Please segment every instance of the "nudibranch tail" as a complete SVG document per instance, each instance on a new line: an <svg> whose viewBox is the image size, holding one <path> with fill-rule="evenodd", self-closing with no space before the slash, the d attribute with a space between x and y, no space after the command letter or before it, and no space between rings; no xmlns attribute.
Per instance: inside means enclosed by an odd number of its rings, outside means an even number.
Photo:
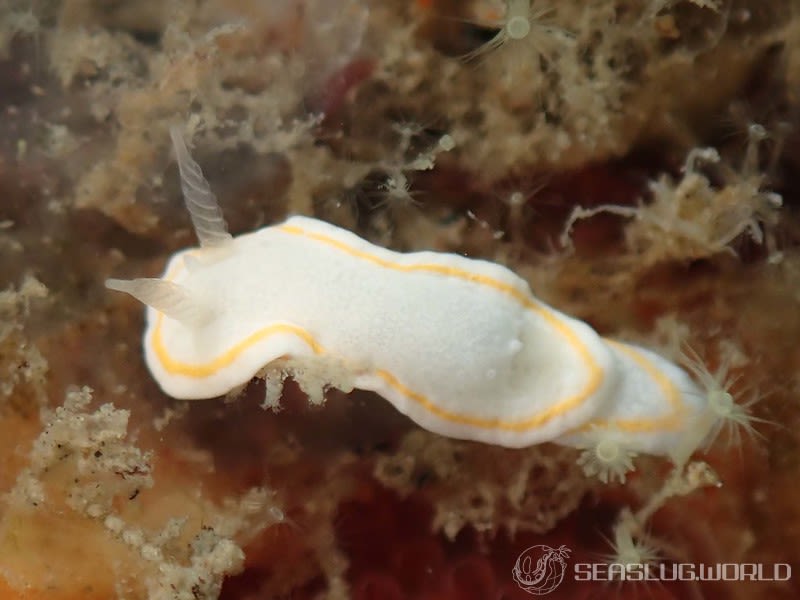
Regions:
<svg viewBox="0 0 800 600"><path fill-rule="evenodd" d="M699 417L703 409L693 394L696 387L686 372L656 353L634 345L608 340L604 340L618 359L619 382L617 388L610 393L600 411L581 427L558 440L562 444L584 448L593 447L601 439L623 440L630 450L639 453L670 455L676 446L682 442L685 430Z"/></svg>
<svg viewBox="0 0 800 600"><path fill-rule="evenodd" d="M170 318L190 327L198 327L207 324L214 316L214 310L200 299L195 297L188 289L176 283L156 278L140 278L132 280L107 279L105 283L107 288L126 293Z"/></svg>
<svg viewBox="0 0 800 600"><path fill-rule="evenodd" d="M200 167L192 158L177 127L170 127L170 134L173 144L180 173L183 196L201 247L221 246L229 243L232 237L227 230L227 226L217 200L204 176Z"/></svg>

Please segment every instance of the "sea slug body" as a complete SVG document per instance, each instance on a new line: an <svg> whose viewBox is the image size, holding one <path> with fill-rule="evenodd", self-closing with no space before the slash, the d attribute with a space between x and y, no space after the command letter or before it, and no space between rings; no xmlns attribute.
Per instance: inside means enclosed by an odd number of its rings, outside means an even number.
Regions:
<svg viewBox="0 0 800 600"><path fill-rule="evenodd" d="M185 323L149 307L145 347L148 366L166 393L178 398L195 399L218 396L249 381L262 367L282 358L328 360L348 372L357 388L376 391L424 427L448 436L473 439L510 446L524 446L551 439L582 423L599 409L601 401L615 382L614 356L591 328L546 306L532 296L525 282L500 265L453 255L428 252L400 254L373 245L347 231L314 219L294 216L283 223L234 238L225 249L191 250L179 253L168 264L164 278L200 300L214 314L203 323Z"/></svg>
<svg viewBox="0 0 800 600"><path fill-rule="evenodd" d="M241 388L255 376L290 365L292 374L302 386L307 373L323 373L324 384L342 383L377 392L425 429L447 436L517 448L547 441L580 446L589 444L598 431L621 437L632 451L665 454L697 409L702 396L686 373L662 358L641 348L604 340L586 324L550 308L534 297L525 281L506 268L490 262L435 252L397 253L372 244L350 232L318 220L300 216L235 238L229 235L216 199L176 130L172 131L185 198L201 247L178 252L169 261L162 279L107 280L110 288L129 293L148 305L144 344L147 366L164 391L175 398L208 399Z"/></svg>

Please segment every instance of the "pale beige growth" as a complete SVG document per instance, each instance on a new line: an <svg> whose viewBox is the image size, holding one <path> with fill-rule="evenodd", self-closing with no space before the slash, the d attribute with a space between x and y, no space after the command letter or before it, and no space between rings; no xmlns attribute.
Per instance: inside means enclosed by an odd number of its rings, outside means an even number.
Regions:
<svg viewBox="0 0 800 600"><path fill-rule="evenodd" d="M424 150L416 154L413 158L408 156L413 141L423 133L423 126L412 123L400 123L393 128L399 136L398 143L391 156L381 161L377 166L387 174L381 188L384 193L384 202L391 211L396 211L410 205L415 205L414 193L411 189L415 173L434 169L437 156L441 153L450 151L455 147L455 143L451 136L445 134Z"/></svg>
<svg viewBox="0 0 800 600"><path fill-rule="evenodd" d="M570 242L569 235L575 222L603 213L609 213L632 219L625 229L626 246L639 264L645 266L662 261L706 258L725 253L736 255L736 242L745 235L757 244L766 246L771 258L779 258L774 237L774 231L780 218L781 196L763 189L767 177L758 168L758 147L766 134L760 126L750 126L750 140L741 168L737 172L726 166L714 148L693 149L687 156L681 179L676 182L666 174L649 184L653 200L635 207L607 204L588 209L576 206L562 231L561 243L568 246ZM716 188L702 170L704 165L716 167L723 175L723 186Z"/></svg>
<svg viewBox="0 0 800 600"><path fill-rule="evenodd" d="M326 391L333 388L349 393L354 388L352 375L342 366L327 360L321 360L310 357L305 357L298 359L282 359L274 362L260 372L255 376L265 380L265 396L261 406L265 409L271 409L276 412L280 410L280 401L286 378L292 378L297 383L303 393L307 396L310 404L318 406L324 404ZM229 393L228 397L234 398L240 394L242 387Z"/></svg>
<svg viewBox="0 0 800 600"><path fill-rule="evenodd" d="M613 528L613 538L609 543L613 552L605 557L608 562L622 564L626 569L638 565L657 564L661 559L661 555L672 554L674 558L679 558L676 551L663 541L654 538L647 532L647 523L654 513L663 506L670 498L685 496L699 489L707 487L720 487L722 483L716 474L707 463L699 461L683 465L677 465L662 486L635 512L627 508L621 511Z"/></svg>
<svg viewBox="0 0 800 600"><path fill-rule="evenodd" d="M13 286L0 292L0 413L9 402L18 412L27 413L33 408L44 403L45 399L44 383L48 367L47 362L38 349L25 335L24 324L31 314L33 303L48 297L48 289L32 276L27 276L17 290Z"/></svg>
<svg viewBox="0 0 800 600"><path fill-rule="evenodd" d="M80 87L86 94L82 100L96 122L117 124L109 137L95 136L83 162L87 162L76 183L73 205L100 210L130 231L144 232L158 225L158 211L149 204L162 198L164 153L153 147L154 131L165 131L171 121L184 120L190 103L192 127L203 148L234 153L253 151L258 157L252 178L271 176L269 162L277 160L303 165L304 177L289 177L288 197L296 212L310 213L312 196L335 181L332 170L350 172L351 161L334 159L328 147L314 143L324 104L325 85L359 52L369 16L368 3L356 0L332 3L324 0L278 0L267 2L207 2L199 6L178 2L167 5L159 2L138 3L97 11L85 3L67 3L55 28L45 30L53 70L64 86ZM137 43L128 31L158 35L158 45ZM283 195L270 199L276 212L286 199Z"/></svg>
<svg viewBox="0 0 800 600"><path fill-rule="evenodd" d="M153 482L150 471L150 456L126 441L129 412L115 409L110 403L88 414L87 409L91 400L91 389L84 389L68 392L64 405L56 409L46 422L43 432L35 442L30 455L30 466L18 475L17 484L10 494L11 501L37 506L48 500L65 501L73 510L100 515L106 514L111 510L114 498L120 495L130 495L139 490L151 487ZM58 474L75 474L71 479Z"/></svg>
<svg viewBox="0 0 800 600"><path fill-rule="evenodd" d="M0 7L0 59L7 59L10 44L17 36L33 36L37 39L42 26L36 12L34 0L6 0Z"/></svg>
<svg viewBox="0 0 800 600"><path fill-rule="evenodd" d="M81 581L87 577L98 590L111 584L120 597L146 597L156 600L192 600L217 598L224 577L241 569L245 557L239 545L269 526L286 519L272 493L262 488L253 489L238 498L226 499L218 506L195 491L167 480L158 486L153 476L153 456L134 445L128 432L129 412L107 404L91 410L92 390L85 388L69 392L63 405L45 417L44 428L31 449L28 467L19 473L14 489L4 498L0 519L0 554L7 554L12 544L14 559L3 564L3 575L13 586L60 586L65 581ZM86 546L103 559L89 561L85 570L70 562L81 558ZM42 544L46 542L49 567L33 558L45 552ZM60 531L63 535L51 540L47 531Z"/></svg>
<svg viewBox="0 0 800 600"><path fill-rule="evenodd" d="M187 566L166 562L160 568L160 578L150 586L148 597L152 600L179 600L212 599L218 597L224 576L229 573L238 571L243 567L244 555L241 549L230 539L221 538L212 530L201 530L190 544L190 561Z"/></svg>
<svg viewBox="0 0 800 600"><path fill-rule="evenodd" d="M377 460L374 475L386 485L402 493L409 493L417 488L420 477L424 476L424 492L430 494L435 508L433 528L453 540L463 528L470 526L486 536L505 528L511 535L518 531L547 532L574 510L590 485L576 464L574 450L547 444L513 450L438 437L425 431L416 430L407 434L398 450Z"/></svg>

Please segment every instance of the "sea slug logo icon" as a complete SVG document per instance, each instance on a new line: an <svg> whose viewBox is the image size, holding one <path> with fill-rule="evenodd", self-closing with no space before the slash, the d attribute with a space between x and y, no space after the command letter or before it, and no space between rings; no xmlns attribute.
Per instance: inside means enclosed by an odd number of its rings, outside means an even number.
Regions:
<svg viewBox="0 0 800 600"><path fill-rule="evenodd" d="M528 548L520 554L513 569L512 574L514 580L524 591L536 595L545 595L556 589L563 581L566 569L566 561L571 551L564 544L557 549L546 545L536 545Z"/></svg>

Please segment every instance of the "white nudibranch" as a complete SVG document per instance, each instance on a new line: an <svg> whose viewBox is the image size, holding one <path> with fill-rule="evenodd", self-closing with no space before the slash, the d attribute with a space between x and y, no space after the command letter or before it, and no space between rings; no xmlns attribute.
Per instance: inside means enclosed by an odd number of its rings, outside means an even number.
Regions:
<svg viewBox="0 0 800 600"><path fill-rule="evenodd" d="M587 449L586 463L593 472L623 478L635 453L669 455L704 406L704 396L683 370L648 350L605 340L586 324L550 308L533 296L526 282L505 267L489 262L436 252L397 253L372 244L350 232L316 219L298 216L248 234L230 237L215 197L178 133L172 130L185 200L201 246L178 252L169 261L162 279L108 280L107 287L130 294L148 305L144 347L148 368L167 395L183 399L212 398L240 388L257 375L278 382L289 372L304 389L359 388L377 392L419 425L441 435L516 448L549 441Z"/></svg>

